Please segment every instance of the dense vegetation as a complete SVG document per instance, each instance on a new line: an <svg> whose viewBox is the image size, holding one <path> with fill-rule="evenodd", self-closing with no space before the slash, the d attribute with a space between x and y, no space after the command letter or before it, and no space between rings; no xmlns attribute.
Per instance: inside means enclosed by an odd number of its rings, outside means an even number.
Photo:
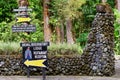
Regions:
<svg viewBox="0 0 120 80"><path fill-rule="evenodd" d="M48 8L49 14L49 24L51 28L52 35L51 38L51 42L55 43L57 42L62 43L66 43L68 38L67 35L67 33L68 27L66 26L68 21L71 21L72 29L72 36L75 44L77 44L83 48L85 45L87 38L91 25L92 22L96 13L96 9L95 8L96 4L100 3L102 1L100 0L52 0L48 3L49 9ZM29 5L29 7L33 9L33 12L31 12L32 21L31 24L35 24L37 28L37 31L29 34L25 33L13 33L11 30L12 25L16 24L15 17L16 17L14 11L13 13L13 9L18 8L18 5L17 0L1 0L0 3L0 41L1 41L0 45L3 45L3 42L10 43L10 42L19 43L24 40L24 41L35 42L39 42L44 41L44 23L43 19L44 15L43 13L44 5L43 7L44 0L29 0L30 7ZM114 13L116 17L115 24L114 22L115 28L115 33L114 31L115 39L115 50L116 54L120 54L120 25L118 22L118 21L120 18L120 14L118 10L116 9L115 8L115 4L114 0L108 0L108 2L111 6L113 9ZM58 40L57 28L60 28L63 33L64 33L60 39L61 40ZM0 46L2 48L4 49L3 46Z"/></svg>

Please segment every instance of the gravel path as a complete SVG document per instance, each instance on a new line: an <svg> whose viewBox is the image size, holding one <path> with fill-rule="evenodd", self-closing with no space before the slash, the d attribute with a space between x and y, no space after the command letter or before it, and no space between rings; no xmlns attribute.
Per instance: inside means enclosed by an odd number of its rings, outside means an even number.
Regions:
<svg viewBox="0 0 120 80"><path fill-rule="evenodd" d="M112 77L120 78L120 60L116 60L115 64L116 63L115 65L116 69L116 74ZM119 78L119 80L120 80L120 79Z"/></svg>

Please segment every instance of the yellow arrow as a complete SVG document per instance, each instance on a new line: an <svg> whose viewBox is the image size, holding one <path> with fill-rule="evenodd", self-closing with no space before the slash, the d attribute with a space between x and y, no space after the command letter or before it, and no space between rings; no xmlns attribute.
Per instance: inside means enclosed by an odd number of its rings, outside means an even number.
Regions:
<svg viewBox="0 0 120 80"><path fill-rule="evenodd" d="M42 59L44 60L30 60L32 61L26 60L24 63L25 65L29 67L30 66L43 67L47 67L42 63L46 61L46 59Z"/></svg>
<svg viewBox="0 0 120 80"><path fill-rule="evenodd" d="M28 17L24 17L22 18L23 17L18 17L17 20L17 22L30 22L31 20L32 19Z"/></svg>

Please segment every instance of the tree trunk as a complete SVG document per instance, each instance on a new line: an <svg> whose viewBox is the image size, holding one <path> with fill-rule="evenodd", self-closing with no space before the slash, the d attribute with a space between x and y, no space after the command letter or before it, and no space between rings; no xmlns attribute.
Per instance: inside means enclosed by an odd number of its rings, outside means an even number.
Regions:
<svg viewBox="0 0 120 80"><path fill-rule="evenodd" d="M72 31L72 23L70 19L67 19L66 24L66 30L67 42L69 44L73 44L74 42L72 33L71 29Z"/></svg>
<svg viewBox="0 0 120 80"><path fill-rule="evenodd" d="M119 7L118 6L117 0L113 1L115 2L115 8Z"/></svg>
<svg viewBox="0 0 120 80"><path fill-rule="evenodd" d="M61 21L61 25L62 23L61 28L60 30L62 31L60 31L61 35L61 43L64 43L64 28L63 21Z"/></svg>
<svg viewBox="0 0 120 80"><path fill-rule="evenodd" d="M44 41L49 41L50 42L51 41L51 37L52 33L51 32L51 28L49 24L49 14L48 10L49 6L48 7L49 0L44 0L43 6L44 8Z"/></svg>
<svg viewBox="0 0 120 80"><path fill-rule="evenodd" d="M116 6L119 11L120 11L120 0L116 0Z"/></svg>
<svg viewBox="0 0 120 80"><path fill-rule="evenodd" d="M60 43L61 40L59 39L61 38L60 27L58 25L56 28L57 39L57 43Z"/></svg>

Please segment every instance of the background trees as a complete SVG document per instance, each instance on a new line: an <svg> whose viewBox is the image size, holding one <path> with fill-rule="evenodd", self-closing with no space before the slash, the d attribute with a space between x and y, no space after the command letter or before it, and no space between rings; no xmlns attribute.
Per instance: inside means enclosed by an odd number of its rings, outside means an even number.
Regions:
<svg viewBox="0 0 120 80"><path fill-rule="evenodd" d="M53 8L52 6L53 10L56 10L56 12L57 13L53 15L56 15L57 14L58 17L60 17L55 20L59 21L63 21L65 22L61 24L64 24L66 27L66 33L67 43L72 44L74 43L74 38L75 38L73 34L73 30L72 30L74 25L72 25L72 21L75 19L76 19L81 16L81 11L79 10L81 7L83 3L84 5L85 1L86 0L60 0L62 1L53 0L53 5L52 3ZM53 13L52 10L51 13Z"/></svg>
<svg viewBox="0 0 120 80"><path fill-rule="evenodd" d="M36 25L37 27L37 31L33 33L30 33L29 35L25 33L12 33L11 28L12 25L16 23L15 20L15 14L13 11L14 8L18 8L17 0L1 0L0 3L0 41L9 42L13 41L18 42L20 42L22 39L23 38L28 41L38 42L43 41L50 41L56 43L62 43L66 42L70 44L77 43L84 47L85 44L87 39L87 36L89 32L91 25L92 20L94 19L94 15L96 14L96 10L95 8L96 4L97 4L103 1L103 0L62 0L29 0L30 7L29 5L29 7L33 9L33 12L30 13L32 20L32 22L31 23ZM108 2L112 7L115 13L117 20L119 17L119 11L117 11L117 9L119 10L119 2L116 2L120 0L107 0L107 4ZM115 38L116 44L117 46L119 42L120 43L118 39L119 35L119 29L118 31L120 24L117 22L115 22ZM115 5L118 8L116 9L115 10Z"/></svg>

